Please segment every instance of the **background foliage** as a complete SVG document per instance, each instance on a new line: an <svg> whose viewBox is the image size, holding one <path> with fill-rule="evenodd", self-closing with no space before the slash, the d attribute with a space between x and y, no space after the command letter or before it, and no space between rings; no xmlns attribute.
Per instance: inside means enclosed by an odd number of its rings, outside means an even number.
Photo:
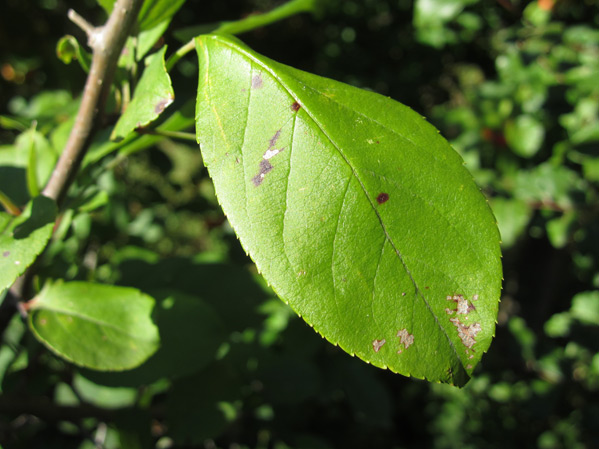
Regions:
<svg viewBox="0 0 599 449"><path fill-rule="evenodd" d="M502 231L505 281L495 342L464 389L411 380L368 366L324 342L264 286L219 209L196 144L145 135L145 143L125 144L113 153L100 134L88 157L100 163L85 170L74 189L80 203L64 214L40 265L44 277L97 281L135 287L159 299L154 318L161 330L162 349L142 367L120 373L100 373L75 367L53 356L27 332L19 317L13 317L0 349L0 444L13 448L161 447L250 448L424 447L447 448L489 447L590 448L599 446L599 161L599 15L596 1L552 1L330 0L317 16L303 14L241 36L255 50L286 64L389 95L428 117L454 144L490 201ZM44 183L61 147L86 74L73 63L66 65L55 56L55 45L64 34L81 35L66 19L67 3L59 0L5 1L0 16L0 144L0 185L20 206L27 201L27 158L22 154L35 144L38 182ZM189 28L267 10L278 4L270 0L197 2L189 0L176 15L164 38L173 50L185 41ZM197 65L193 57L187 57L172 71L177 106L195 97ZM76 4L78 12L94 23L102 23L106 13L93 1ZM183 122L193 116L193 102L172 119Z"/></svg>

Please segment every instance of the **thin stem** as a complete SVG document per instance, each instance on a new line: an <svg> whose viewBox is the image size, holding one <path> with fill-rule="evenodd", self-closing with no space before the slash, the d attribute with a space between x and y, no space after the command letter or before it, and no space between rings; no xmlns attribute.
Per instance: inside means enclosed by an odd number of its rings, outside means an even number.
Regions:
<svg viewBox="0 0 599 449"><path fill-rule="evenodd" d="M192 39L180 48L174 53L169 57L166 63L166 71L170 71L179 60L195 48L195 39Z"/></svg>
<svg viewBox="0 0 599 449"><path fill-rule="evenodd" d="M69 9L67 15L70 20L85 32L89 39L93 35L96 30L94 27L75 11L73 9Z"/></svg>
<svg viewBox="0 0 599 449"><path fill-rule="evenodd" d="M190 133L177 131L171 131L156 129L140 129L136 131L140 134L144 134L155 135L172 138L196 142L196 136L194 133Z"/></svg>
<svg viewBox="0 0 599 449"><path fill-rule="evenodd" d="M308 12L314 10L315 6L315 0L292 0L270 11L265 13L253 15L240 20L220 23L211 33L219 33L236 35L283 20L284 19L302 12ZM195 39L191 39L167 59L166 66L167 71L170 71L175 64L184 56L195 48Z"/></svg>
<svg viewBox="0 0 599 449"><path fill-rule="evenodd" d="M100 118L121 51L128 36L134 24L143 0L117 0L106 24L100 28L94 28L86 22L79 19L76 13L70 13L69 17L86 31L93 54L90 70L85 86L81 103L73 128L63 152L43 192L45 196L56 200L60 206L78 170L82 159L90 144L93 131L98 127Z"/></svg>
<svg viewBox="0 0 599 449"><path fill-rule="evenodd" d="M14 216L19 216L22 212L19 208L19 207L14 204L10 198L1 191L0 192L0 203L8 213Z"/></svg>

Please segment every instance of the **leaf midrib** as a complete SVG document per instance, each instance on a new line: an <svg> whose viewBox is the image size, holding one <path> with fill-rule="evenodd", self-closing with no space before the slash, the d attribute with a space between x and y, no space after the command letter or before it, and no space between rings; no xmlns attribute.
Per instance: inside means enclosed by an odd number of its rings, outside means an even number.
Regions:
<svg viewBox="0 0 599 449"><path fill-rule="evenodd" d="M74 312L69 310L54 306L48 306L47 304L43 304L43 305L35 307L34 311L47 311L74 317L82 320L102 327L106 327L116 331L134 340L139 341L144 341L151 342L155 340L149 339L140 338L133 333L128 332L117 326L113 324L94 318L88 316L80 313Z"/></svg>

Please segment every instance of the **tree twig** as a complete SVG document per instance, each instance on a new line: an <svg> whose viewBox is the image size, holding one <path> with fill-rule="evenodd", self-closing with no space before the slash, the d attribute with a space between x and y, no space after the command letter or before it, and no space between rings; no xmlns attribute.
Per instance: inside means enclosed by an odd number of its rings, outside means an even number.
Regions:
<svg viewBox="0 0 599 449"><path fill-rule="evenodd" d="M88 37L88 42L93 52L92 61L89 74L86 82L80 107L76 117L74 126L61 156L43 192L44 195L57 201L60 206L74 179L84 155L91 141L93 131L97 128L119 57L128 36L134 25L143 0L117 0L109 19L103 27L94 28L76 13L69 11L69 17L85 31Z"/></svg>

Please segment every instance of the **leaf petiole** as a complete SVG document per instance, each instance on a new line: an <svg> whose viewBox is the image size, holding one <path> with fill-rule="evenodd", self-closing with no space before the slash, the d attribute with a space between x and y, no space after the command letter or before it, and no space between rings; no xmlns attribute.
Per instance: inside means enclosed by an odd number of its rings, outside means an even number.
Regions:
<svg viewBox="0 0 599 449"><path fill-rule="evenodd" d="M191 141L196 142L196 136L194 133L190 133L177 131L171 131L156 129L139 129L135 131L140 134L144 134L155 135L177 139Z"/></svg>
<svg viewBox="0 0 599 449"><path fill-rule="evenodd" d="M203 32L198 34L206 32L235 35L250 31L282 20L288 17L304 12L309 12L314 10L316 5L316 0L292 0L270 11L259 14L253 14L240 20L232 21L226 21L219 24L215 24L211 31L209 26L204 26ZM195 36L169 57L166 63L166 70L170 71L178 61L188 53L195 49Z"/></svg>
<svg viewBox="0 0 599 449"><path fill-rule="evenodd" d="M8 213L14 216L20 216L22 212L19 207L15 205L9 197L1 191L0 192L0 203Z"/></svg>

